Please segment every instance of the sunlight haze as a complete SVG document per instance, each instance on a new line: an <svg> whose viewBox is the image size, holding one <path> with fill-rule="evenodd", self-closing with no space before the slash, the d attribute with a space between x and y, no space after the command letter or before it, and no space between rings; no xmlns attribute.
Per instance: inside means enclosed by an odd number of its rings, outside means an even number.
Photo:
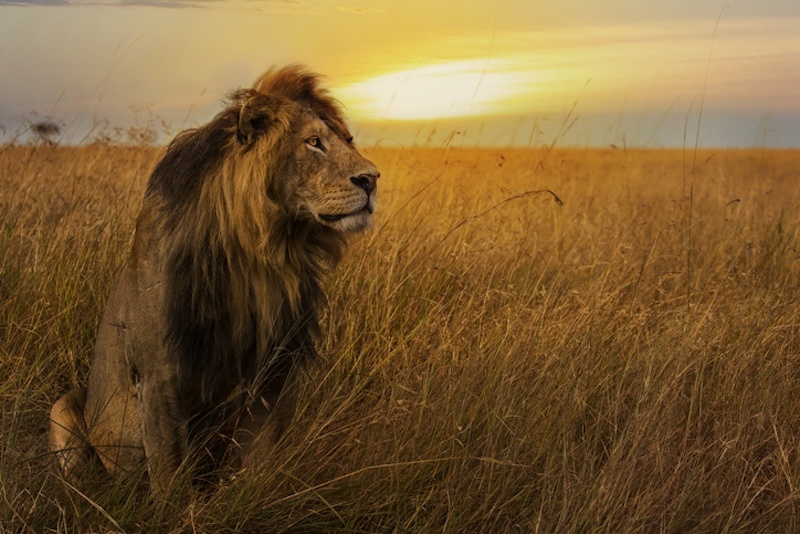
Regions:
<svg viewBox="0 0 800 534"><path fill-rule="evenodd" d="M518 111L519 103L535 92L536 73L532 71L516 71L518 63L511 59L499 61L477 59L469 61L461 61L421 66L417 68L383 74L340 88L338 93L343 102L348 102L354 116L365 120L385 118L398 120L431 119L442 117L463 117L488 115Z"/></svg>

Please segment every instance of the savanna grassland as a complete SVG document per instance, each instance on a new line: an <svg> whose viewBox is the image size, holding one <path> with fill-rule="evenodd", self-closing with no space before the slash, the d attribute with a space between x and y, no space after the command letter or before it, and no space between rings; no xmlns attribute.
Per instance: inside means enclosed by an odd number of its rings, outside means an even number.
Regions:
<svg viewBox="0 0 800 534"><path fill-rule="evenodd" d="M379 214L373 232L358 238L328 284L329 302L323 322L322 361L304 370L298 416L278 449L255 470L200 494L186 510L157 510L141 487L111 483L100 476L74 488L55 475L46 446L49 406L61 393L85 381L94 335L107 294L129 246L143 187L160 149L101 145L67 149L43 145L0 148L0 529L4 532L162 532L800 532L800 152L718 151L373 149L365 151L381 168Z"/></svg>

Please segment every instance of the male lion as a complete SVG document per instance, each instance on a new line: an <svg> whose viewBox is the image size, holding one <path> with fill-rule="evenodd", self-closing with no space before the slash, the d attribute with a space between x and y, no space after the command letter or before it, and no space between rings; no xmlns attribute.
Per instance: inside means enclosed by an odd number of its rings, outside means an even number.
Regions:
<svg viewBox="0 0 800 534"><path fill-rule="evenodd" d="M233 93L230 105L205 126L178 134L151 175L138 219L132 252L113 289L101 321L87 387L75 389L61 397L51 409L50 444L66 477L77 478L95 452L111 475L141 470L146 460L152 494L163 498L188 450L203 451L215 462L230 456L235 463L245 461L262 427L269 426L266 440L275 440L293 416L297 394L293 372L300 363L315 356L314 341L319 332L317 308L323 298L320 276L340 259L347 234L370 227L379 169L356 151L338 105L319 84L318 76L297 65L264 73L251 88Z"/></svg>

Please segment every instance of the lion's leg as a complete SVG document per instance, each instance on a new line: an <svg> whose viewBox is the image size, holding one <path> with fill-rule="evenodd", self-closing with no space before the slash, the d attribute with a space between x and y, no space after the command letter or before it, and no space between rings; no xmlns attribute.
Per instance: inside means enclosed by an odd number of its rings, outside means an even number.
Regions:
<svg viewBox="0 0 800 534"><path fill-rule="evenodd" d="M259 455L266 452L268 448L275 444L288 427L295 415L297 396L297 385L293 376L289 376L281 386L266 390L262 395L255 399L247 409L234 436L234 440L238 448L238 463L246 469L261 459Z"/></svg>
<svg viewBox="0 0 800 534"><path fill-rule="evenodd" d="M84 414L88 430L88 440L108 473L113 477L122 477L142 472L144 464L144 454L141 435L141 419L139 411L139 403L134 388L113 384L106 382L101 386L90 377L87 404ZM97 389L93 389L91 385L98 385Z"/></svg>
<svg viewBox="0 0 800 534"><path fill-rule="evenodd" d="M144 377L142 383L140 408L142 419L142 437L147 461L152 495L165 498L175 481L175 476L185 457L188 445L188 416L183 408L177 386L177 380L168 378Z"/></svg>
<svg viewBox="0 0 800 534"><path fill-rule="evenodd" d="M74 481L80 478L88 463L91 455L91 449L86 440L88 435L84 418L84 410L86 399L86 388L76 388L63 395L53 405L50 415L50 429L49 442L50 450L55 453L61 471L65 478Z"/></svg>

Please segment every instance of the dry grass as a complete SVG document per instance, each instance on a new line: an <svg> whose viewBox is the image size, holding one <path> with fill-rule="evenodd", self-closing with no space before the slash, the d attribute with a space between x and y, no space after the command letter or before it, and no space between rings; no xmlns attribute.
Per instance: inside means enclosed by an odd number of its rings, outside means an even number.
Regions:
<svg viewBox="0 0 800 534"><path fill-rule="evenodd" d="M330 282L323 351L328 360L305 371L298 417L280 449L256 472L198 497L187 511L158 513L141 490L98 479L77 492L52 473L45 445L48 407L64 391L85 379L95 328L114 274L125 255L147 173L159 152L152 149L96 146L76 149L41 146L0 149L0 512L0 525L7 531L414 532L792 532L800 530L800 188L800 153L738 150L698 154L696 170L691 168L692 155L680 151L368 150L381 169L381 212L375 232L358 239ZM549 194L526 192L551 188L565 203L560 207Z"/></svg>

